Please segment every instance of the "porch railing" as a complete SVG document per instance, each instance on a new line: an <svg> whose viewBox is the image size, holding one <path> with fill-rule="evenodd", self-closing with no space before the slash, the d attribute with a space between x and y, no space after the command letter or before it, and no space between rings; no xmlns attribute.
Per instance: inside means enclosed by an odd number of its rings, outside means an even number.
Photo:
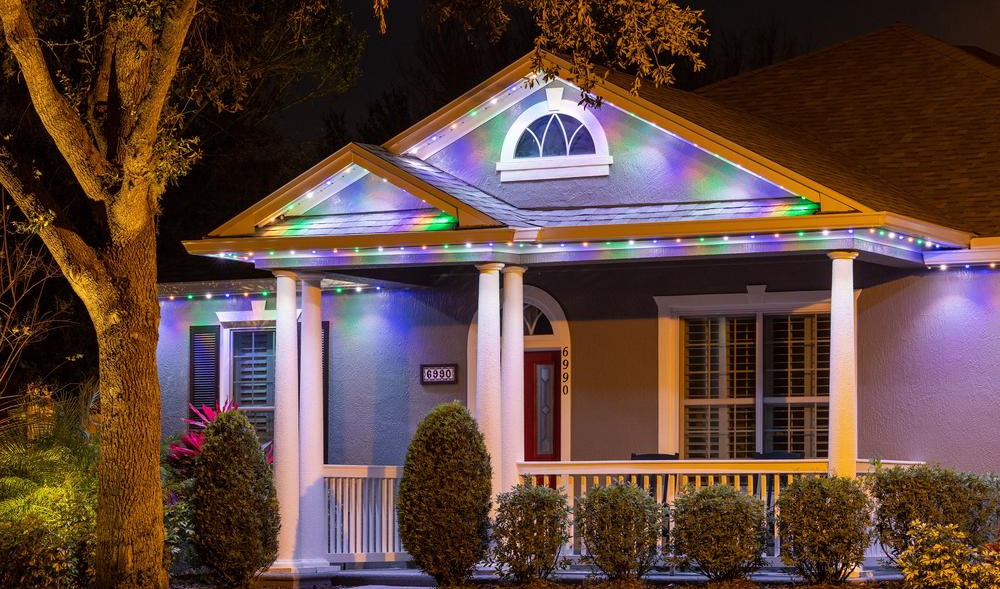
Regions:
<svg viewBox="0 0 1000 589"><path fill-rule="evenodd" d="M728 485L740 491L758 498L767 506L769 513L774 513L782 490L796 479L827 476L828 464L826 460L715 460L709 461L677 460L673 461L609 461L541 462L519 463L519 472L523 480L533 480L535 484L552 486L565 491L571 508L593 488L619 482L628 482L648 490L659 503L671 505L678 494L691 485L696 488L717 484ZM769 529L769 538L765 555L772 565L780 564L781 542L776 523L772 517ZM569 558L579 557L586 550L571 523L570 536L567 551ZM878 544L869 547L865 557L873 561L885 557ZM881 461L884 468L908 467L919 463L904 461ZM862 476L873 469L868 461L857 461L857 473Z"/></svg>
<svg viewBox="0 0 1000 589"><path fill-rule="evenodd" d="M660 502L670 504L683 489L690 485L697 487L723 483L761 499L769 508L773 508L783 489L796 478L826 476L828 466L826 460L750 460L704 461L679 460L675 461L610 461L528 462L517 465L522 478L564 489L572 506L596 486L628 481L647 489ZM327 498L328 554L331 563L387 562L409 560L398 535L396 508L402 468L397 466L327 465L325 471ZM766 554L774 564L780 557L780 538L774 526ZM571 540L568 547L569 556L578 557L585 549L571 528ZM919 463L903 461L882 461L884 467L906 467ZM858 473L863 475L871 470L868 461L858 461ZM878 545L868 551L870 560L883 557Z"/></svg>
<svg viewBox="0 0 1000 589"><path fill-rule="evenodd" d="M327 499L328 555L331 563L380 562L389 562L409 559L402 546L398 532L396 509L399 485L402 474L402 466L326 465L324 471Z"/></svg>

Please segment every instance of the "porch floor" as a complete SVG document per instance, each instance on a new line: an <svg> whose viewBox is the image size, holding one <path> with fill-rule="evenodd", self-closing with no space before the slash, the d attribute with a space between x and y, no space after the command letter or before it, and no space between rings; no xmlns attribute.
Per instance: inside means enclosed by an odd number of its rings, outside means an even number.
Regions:
<svg viewBox="0 0 1000 589"><path fill-rule="evenodd" d="M295 578L287 573L265 573L260 577L260 587L298 587L302 588L338 586L345 587L363 587L367 589L392 589L408 587L435 587L433 579L418 569L412 568L355 568L343 570L334 570L318 573L299 575ZM687 572L674 572L664 569L647 574L646 580L655 585L665 585L671 583L688 583L706 581L704 576ZM795 581L786 568L766 567L752 576L754 582L766 584L783 584ZM556 580L572 584L580 584L594 576L589 567L574 567L554 574ZM880 568L865 568L858 581L889 581L902 579L896 569ZM476 582L487 583L497 579L491 570L481 570L474 575Z"/></svg>

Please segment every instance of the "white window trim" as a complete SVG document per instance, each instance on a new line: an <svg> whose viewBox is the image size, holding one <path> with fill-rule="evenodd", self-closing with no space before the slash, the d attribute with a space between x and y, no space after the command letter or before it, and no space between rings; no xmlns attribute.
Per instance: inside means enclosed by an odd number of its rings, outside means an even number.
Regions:
<svg viewBox="0 0 1000 589"><path fill-rule="evenodd" d="M219 406L224 406L233 398L232 391L232 331L240 329L275 329L277 312L273 310L266 310L266 301L261 299L252 299L250 311L221 311L216 313L220 327L219 380ZM301 309L297 309L297 318L301 313Z"/></svg>
<svg viewBox="0 0 1000 589"><path fill-rule="evenodd" d="M657 446L660 453L681 455L682 451L682 428L681 411L683 395L682 389L683 351L682 321L684 317L712 315L792 313L830 313L830 290L766 292L766 285L747 285L747 293L667 296L654 296L658 311L657 323L658 335L658 429ZM757 396L758 414L762 413L764 398ZM757 340L758 347L762 345L762 335L758 329ZM762 389L762 374L758 374L758 390ZM855 305L862 290L855 289ZM762 440L758 439L756 444L761 445Z"/></svg>
<svg viewBox="0 0 1000 589"><path fill-rule="evenodd" d="M500 161L496 165L501 182L605 176L609 175L613 159L610 155L606 136L600 123L592 113L575 102L562 98L563 87L546 88L546 101L537 103L524 110L514 121L506 134L502 148ZM581 121L594 140L595 154L552 157L515 158L514 153L520 137L530 124L546 114L566 114Z"/></svg>

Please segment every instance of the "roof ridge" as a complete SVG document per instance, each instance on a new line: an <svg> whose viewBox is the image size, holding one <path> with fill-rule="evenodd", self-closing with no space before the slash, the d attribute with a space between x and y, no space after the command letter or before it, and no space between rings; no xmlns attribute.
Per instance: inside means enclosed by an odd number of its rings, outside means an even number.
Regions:
<svg viewBox="0 0 1000 589"><path fill-rule="evenodd" d="M900 32L931 49L936 51L986 75L1000 80L1000 68L952 44L913 27L905 26L900 26Z"/></svg>

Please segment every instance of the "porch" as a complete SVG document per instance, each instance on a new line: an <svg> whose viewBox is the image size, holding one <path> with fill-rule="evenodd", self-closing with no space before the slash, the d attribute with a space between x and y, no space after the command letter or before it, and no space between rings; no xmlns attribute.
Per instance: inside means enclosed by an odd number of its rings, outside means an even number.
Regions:
<svg viewBox="0 0 1000 589"><path fill-rule="evenodd" d="M524 284L526 265L490 261L477 265L474 316L469 331L465 402L479 423L494 465L493 492L500 493L526 478L565 489L571 505L595 486L626 480L647 489L660 503L670 504L685 487L724 484L761 499L771 510L787 484L799 477L864 475L872 466L858 454L856 299L853 251L835 251L809 264L830 273L830 290L768 292L764 286L749 286L744 293L655 296L656 370L655 405L648 406L644 424L652 420L656 435L629 449L608 450L607 460L573 460L573 456L591 457L573 443L573 423L582 432L596 432L601 423L569 417L587 406L573 390L584 384L574 377L575 357L594 356L592 351L572 347L571 326L558 302L537 286ZM395 509L401 466L324 464L324 414L309 409L322 407L321 306L321 272L277 270L276 306L275 467L287 556L275 564L274 571L318 570L331 565L384 564L409 560L397 534ZM829 334L812 354L823 362L829 379L822 398L825 422L822 433L812 430L806 453L786 446L782 460L762 422L773 398L761 396L764 376L764 324L770 317L825 317ZM682 365L687 361L682 340L691 320L705 318L745 317L756 321L753 351L746 357L758 367L746 385L752 396L728 401L706 393L706 399L692 400ZM541 388L531 381L538 376L530 356L543 351L550 354L548 384L552 410L564 420L550 424L548 445L543 444L532 417ZM719 430L696 452L688 413L693 404L698 409L719 407ZM739 406L757 411L756 428L732 428L727 415ZM551 328L536 333L526 329L526 314L538 311ZM780 566L781 541L774 528L767 556L773 565ZM566 554L577 559L585 548L573 532ZM629 452L651 452L670 460L626 460ZM778 404L817 403L818 397L803 395ZM876 546L869 553L869 564L876 565L881 554ZM907 466L913 462L883 461L886 467ZM723 323L712 323L711 329L730 329ZM579 374L593 374L580 365ZM500 337L507 332L523 337ZM295 342L300 328L302 345Z"/></svg>

